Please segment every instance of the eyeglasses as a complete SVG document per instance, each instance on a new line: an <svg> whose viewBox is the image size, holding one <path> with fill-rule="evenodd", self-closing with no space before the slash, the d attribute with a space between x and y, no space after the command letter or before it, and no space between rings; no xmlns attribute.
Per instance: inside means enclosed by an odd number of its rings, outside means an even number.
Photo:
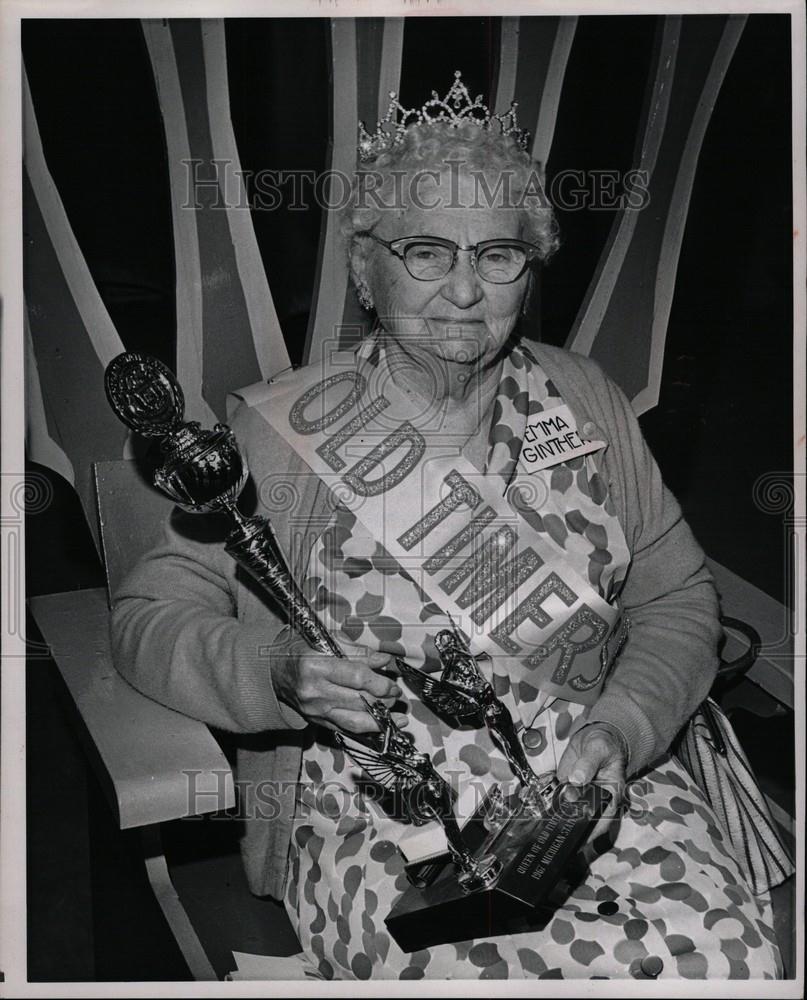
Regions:
<svg viewBox="0 0 807 1000"><path fill-rule="evenodd" d="M435 281L446 277L455 265L458 251L472 252L471 262L476 273L482 280L496 284L507 284L516 281L541 252L539 248L527 242L515 239L498 239L483 241L471 246L462 246L450 240L438 237L424 236L403 237L389 242L382 239L370 231L359 233L371 238L402 260L409 274L418 281Z"/></svg>

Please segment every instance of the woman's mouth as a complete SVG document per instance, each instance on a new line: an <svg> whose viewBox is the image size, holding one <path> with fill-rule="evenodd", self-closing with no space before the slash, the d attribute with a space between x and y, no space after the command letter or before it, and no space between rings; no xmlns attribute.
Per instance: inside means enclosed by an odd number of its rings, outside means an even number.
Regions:
<svg viewBox="0 0 807 1000"><path fill-rule="evenodd" d="M434 317L431 317L426 319L430 322L437 322L449 325L463 326L483 324L485 320L470 318Z"/></svg>

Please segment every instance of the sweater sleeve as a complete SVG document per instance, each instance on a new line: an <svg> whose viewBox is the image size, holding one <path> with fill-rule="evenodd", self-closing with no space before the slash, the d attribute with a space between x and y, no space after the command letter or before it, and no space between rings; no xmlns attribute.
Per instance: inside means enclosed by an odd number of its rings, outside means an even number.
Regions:
<svg viewBox="0 0 807 1000"><path fill-rule="evenodd" d="M630 637L587 720L588 724L599 721L614 725L624 736L629 748L628 774L637 773L666 751L677 733L710 690L718 668L717 646L721 633L717 595L701 549L685 521L678 502L664 484L659 469L645 441L631 405L620 389L602 374L603 409L612 438L607 459L609 483L617 509L621 511L632 559L620 598L631 621Z"/></svg>
<svg viewBox="0 0 807 1000"><path fill-rule="evenodd" d="M124 581L115 596L110 628L114 661L119 672L138 690L164 705L219 728L239 733L305 728L305 719L277 699L272 679L272 668L290 635L280 622L267 616L267 626L240 623L236 614L236 564L224 551L223 542L227 526L215 515L193 515L174 510L165 526L163 541L143 558ZM232 421L236 437L243 418Z"/></svg>

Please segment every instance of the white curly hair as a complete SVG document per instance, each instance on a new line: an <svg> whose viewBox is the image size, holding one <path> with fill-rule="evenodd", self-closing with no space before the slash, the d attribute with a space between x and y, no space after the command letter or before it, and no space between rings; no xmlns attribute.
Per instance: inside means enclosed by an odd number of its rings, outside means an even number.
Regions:
<svg viewBox="0 0 807 1000"><path fill-rule="evenodd" d="M349 201L342 215L341 230L345 239L351 274L361 302L369 308L369 296L359 277L372 244L359 238L361 234L371 231L389 211L399 213L410 204L402 178L413 179L430 171L442 173L450 169L462 170L474 177L476 192L485 198L496 197L492 205L519 211L523 238L540 248L539 260L546 262L559 246L558 228L554 212L544 192L543 167L523 150L514 137L480 127L471 121L458 125L413 125L406 130L397 144L361 166L354 176Z"/></svg>

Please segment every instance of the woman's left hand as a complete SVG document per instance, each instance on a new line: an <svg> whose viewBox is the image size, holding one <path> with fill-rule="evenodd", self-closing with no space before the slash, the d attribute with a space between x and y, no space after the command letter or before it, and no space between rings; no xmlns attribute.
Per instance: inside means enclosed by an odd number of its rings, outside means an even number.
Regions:
<svg viewBox="0 0 807 1000"><path fill-rule="evenodd" d="M557 773L559 780L575 785L584 785L593 781L607 788L612 796L611 801L590 835L590 841L606 832L616 818L625 791L627 762L624 741L608 727L593 723L581 728L571 739L558 764Z"/></svg>

